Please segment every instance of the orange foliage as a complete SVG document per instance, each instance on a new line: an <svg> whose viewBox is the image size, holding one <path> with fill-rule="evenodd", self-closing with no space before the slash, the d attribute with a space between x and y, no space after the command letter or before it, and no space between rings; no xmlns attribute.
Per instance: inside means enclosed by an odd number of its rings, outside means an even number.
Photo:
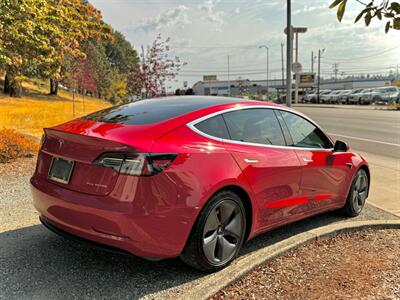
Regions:
<svg viewBox="0 0 400 300"><path fill-rule="evenodd" d="M0 130L0 163L4 163L13 159L32 156L34 153L38 151L38 145L33 139L27 138L23 136L15 130L11 129L4 128Z"/></svg>

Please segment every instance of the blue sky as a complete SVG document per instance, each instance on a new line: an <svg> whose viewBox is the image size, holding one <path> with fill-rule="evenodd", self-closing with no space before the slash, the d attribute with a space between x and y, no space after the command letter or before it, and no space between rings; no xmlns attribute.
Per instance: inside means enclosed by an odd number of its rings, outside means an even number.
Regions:
<svg viewBox="0 0 400 300"><path fill-rule="evenodd" d="M164 38L171 37L172 51L188 64L170 86L174 88L187 79L190 85L201 79L203 74L216 74L219 79L226 79L227 69L227 55L230 59L231 79L239 77L253 79L265 79L266 51L257 46L266 44L270 49L270 78L281 78L281 42L285 42L284 28L286 24L286 0L196 0L192 1L184 0L90 0L96 7L101 10L105 21L124 34L136 49L150 44L160 32ZM331 1L315 0L292 0L293 25L309 27L308 32L300 36L299 57L305 71L310 70L312 50L316 54L319 48L326 48L321 64L323 76L331 76L333 63L339 63L339 71L349 75L364 73L388 73L389 69L395 70L396 65L400 63L400 31L393 30L388 34L383 33L384 24L374 20L368 29L361 24L354 24L353 20L362 7L355 1L351 1L342 24L336 20L335 11L328 8Z"/></svg>

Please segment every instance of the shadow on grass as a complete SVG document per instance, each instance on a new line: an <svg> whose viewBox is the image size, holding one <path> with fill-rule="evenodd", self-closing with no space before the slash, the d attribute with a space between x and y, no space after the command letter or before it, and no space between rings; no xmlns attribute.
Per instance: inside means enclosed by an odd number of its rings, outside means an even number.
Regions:
<svg viewBox="0 0 400 300"><path fill-rule="evenodd" d="M0 258L1 267L0 278L0 298L9 299L34 298L44 299L87 298L98 298L135 299L189 282L194 281L204 275L186 266L178 259L172 259L156 262L152 262L131 256L114 254L64 239L50 232L40 224L28 227L6 232L0 234L0 243L1 247ZM307 230L345 220L338 213L333 212L321 215L280 228L264 234L247 243L244 247L242 253L249 253ZM383 219L393 217L373 207L369 206L358 219Z"/></svg>

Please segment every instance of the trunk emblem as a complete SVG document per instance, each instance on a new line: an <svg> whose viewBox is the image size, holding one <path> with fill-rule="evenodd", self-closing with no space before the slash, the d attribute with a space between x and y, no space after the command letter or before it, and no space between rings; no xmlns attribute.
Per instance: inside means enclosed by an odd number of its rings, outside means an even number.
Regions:
<svg viewBox="0 0 400 300"><path fill-rule="evenodd" d="M61 149L65 141L63 139L59 139L58 141L59 147L59 151Z"/></svg>

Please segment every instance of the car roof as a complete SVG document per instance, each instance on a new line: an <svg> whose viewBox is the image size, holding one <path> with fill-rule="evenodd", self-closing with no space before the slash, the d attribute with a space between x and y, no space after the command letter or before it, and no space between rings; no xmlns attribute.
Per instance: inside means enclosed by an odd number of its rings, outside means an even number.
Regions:
<svg viewBox="0 0 400 300"><path fill-rule="evenodd" d="M84 119L93 121L131 125L143 125L157 123L161 122L204 109L222 105L241 104L258 104L265 103L257 101L238 98L228 97L202 96L177 96L173 97L167 97L147 99L134 102L127 104L112 107L83 117Z"/></svg>

